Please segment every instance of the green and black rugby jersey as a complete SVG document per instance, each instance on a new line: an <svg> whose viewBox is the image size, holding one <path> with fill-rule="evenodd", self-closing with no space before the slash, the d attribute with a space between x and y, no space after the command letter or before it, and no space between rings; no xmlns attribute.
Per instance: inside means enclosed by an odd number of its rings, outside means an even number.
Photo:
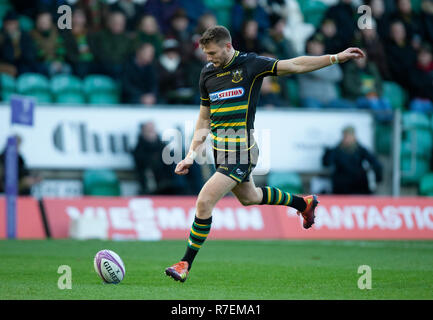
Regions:
<svg viewBox="0 0 433 320"><path fill-rule="evenodd" d="M210 134L213 141L213 148L220 151L239 151L248 150L254 146L255 142L250 130L254 129L254 122L257 103L263 79L263 77L271 75L276 75L277 64L278 60L253 53L246 53L235 51L234 56L230 62L223 67L215 68L213 63L209 63L203 67L199 82L202 105L210 107L211 130Z"/></svg>

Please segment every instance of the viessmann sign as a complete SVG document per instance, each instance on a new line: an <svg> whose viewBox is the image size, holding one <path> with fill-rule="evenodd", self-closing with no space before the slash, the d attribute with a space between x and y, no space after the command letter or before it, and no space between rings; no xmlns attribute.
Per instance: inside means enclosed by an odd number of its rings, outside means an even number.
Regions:
<svg viewBox="0 0 433 320"><path fill-rule="evenodd" d="M255 206L243 207L235 198L223 198L218 204L213 213L213 220L210 238L221 239L433 239L433 199L416 197L395 199L386 197L347 197L321 196L319 206L316 211L316 222L310 230L302 229L302 221L291 208L280 206ZM88 198L65 200L67 199L45 199L44 205L53 238L65 238L69 236L69 228L71 220L84 215L97 216L107 225L107 237L111 239L138 239L147 240L170 239L186 239L195 213L195 197L173 197L157 196L141 198Z"/></svg>

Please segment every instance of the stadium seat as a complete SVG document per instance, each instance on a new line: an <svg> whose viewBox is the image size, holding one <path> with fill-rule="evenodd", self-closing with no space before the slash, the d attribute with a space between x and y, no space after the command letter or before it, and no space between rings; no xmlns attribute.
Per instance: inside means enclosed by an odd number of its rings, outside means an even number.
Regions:
<svg viewBox="0 0 433 320"><path fill-rule="evenodd" d="M82 82L78 77L70 75L57 75L52 77L51 82L51 91L54 97L55 102L60 103L74 103L81 104L85 103L85 98L83 90Z"/></svg>
<svg viewBox="0 0 433 320"><path fill-rule="evenodd" d="M383 84L383 97L388 99L393 109L403 109L406 102L407 97L406 93L402 87L396 83L391 81L384 81Z"/></svg>
<svg viewBox="0 0 433 320"><path fill-rule="evenodd" d="M21 30L28 32L30 32L34 27L34 21L29 17L24 15L20 15L19 18L19 23Z"/></svg>
<svg viewBox="0 0 433 320"><path fill-rule="evenodd" d="M206 7L212 10L216 17L219 25L222 25L228 28L230 28L231 22L232 8L234 4L234 0L205 0L204 2Z"/></svg>
<svg viewBox="0 0 433 320"><path fill-rule="evenodd" d="M92 169L84 171L83 176L83 194L91 196L120 196L120 185L116 174L114 171L106 169Z"/></svg>
<svg viewBox="0 0 433 320"><path fill-rule="evenodd" d="M413 149L417 150L417 154L425 155L427 158L431 158L432 146L433 148L432 133L430 130L422 129L411 129L404 132L404 140L408 142Z"/></svg>
<svg viewBox="0 0 433 320"><path fill-rule="evenodd" d="M375 136L375 143L376 151L380 154L389 155L391 154L392 136L392 125L390 124L380 124L380 123L376 125Z"/></svg>
<svg viewBox="0 0 433 320"><path fill-rule="evenodd" d="M30 96L35 98L38 103L52 103L52 98L50 90L49 81L44 75L35 73L24 73L18 77L17 82L17 89L18 93L26 96Z"/></svg>
<svg viewBox="0 0 433 320"><path fill-rule="evenodd" d="M300 175L294 172L278 171L270 171L268 178L268 184L274 187L276 187L286 192L294 193L299 194L303 192L303 188L302 181Z"/></svg>
<svg viewBox="0 0 433 320"><path fill-rule="evenodd" d="M408 112L403 112L402 117L402 121L403 129L405 130L417 128L417 129L421 129L423 128L429 130L430 128L430 121L429 117L425 114L420 112L410 111L406 111Z"/></svg>
<svg viewBox="0 0 433 320"><path fill-rule="evenodd" d="M299 87L297 80L289 78L288 80L287 78L286 85L287 91L289 95L289 99L291 107L292 106L300 106Z"/></svg>
<svg viewBox="0 0 433 320"><path fill-rule="evenodd" d="M419 184L419 191L420 195L427 196L433 196L433 172L429 172L423 176L422 177Z"/></svg>
<svg viewBox="0 0 433 320"><path fill-rule="evenodd" d="M84 80L84 92L86 93L87 99L90 104L112 104L119 103L119 89L115 81L109 77L104 75L88 75Z"/></svg>
<svg viewBox="0 0 433 320"><path fill-rule="evenodd" d="M401 183L404 185L409 185L418 184L421 179L429 170L429 161L422 157L414 156L407 156L405 155L401 157Z"/></svg>
<svg viewBox="0 0 433 320"><path fill-rule="evenodd" d="M9 101L9 98L11 94L15 93L16 89L16 83L15 78L5 73L1 73L0 76L1 99L3 101Z"/></svg>
<svg viewBox="0 0 433 320"><path fill-rule="evenodd" d="M321 1L315 0L298 0L299 5L301 10L304 17L304 21L307 23L310 23L315 26L317 29L322 21L324 14L328 7L326 4Z"/></svg>

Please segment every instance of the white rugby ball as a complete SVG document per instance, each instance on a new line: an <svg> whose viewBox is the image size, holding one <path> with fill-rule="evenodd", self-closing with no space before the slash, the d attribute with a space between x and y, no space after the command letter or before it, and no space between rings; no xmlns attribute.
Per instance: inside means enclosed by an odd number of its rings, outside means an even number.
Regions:
<svg viewBox="0 0 433 320"><path fill-rule="evenodd" d="M114 252L110 250L105 249L100 251L95 255L94 262L94 267L96 272L102 280L106 283L110 283L117 284L121 282L124 278L125 274L125 267L123 262L121 258Z"/></svg>

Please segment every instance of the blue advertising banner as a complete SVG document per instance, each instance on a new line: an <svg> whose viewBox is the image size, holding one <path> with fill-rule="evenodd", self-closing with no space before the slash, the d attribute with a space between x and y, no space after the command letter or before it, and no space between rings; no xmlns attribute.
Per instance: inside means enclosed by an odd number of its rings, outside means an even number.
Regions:
<svg viewBox="0 0 433 320"><path fill-rule="evenodd" d="M33 98L28 97L16 96L12 96L10 101L11 109L11 124L18 124L30 126L33 126L34 116L35 102Z"/></svg>
<svg viewBox="0 0 433 320"><path fill-rule="evenodd" d="M16 238L16 204L17 198L18 188L17 147L17 140L15 136L13 136L8 138L7 142L7 146L5 160L5 166L6 170L5 175L6 206L6 224L7 228L6 233L8 238L12 239Z"/></svg>

